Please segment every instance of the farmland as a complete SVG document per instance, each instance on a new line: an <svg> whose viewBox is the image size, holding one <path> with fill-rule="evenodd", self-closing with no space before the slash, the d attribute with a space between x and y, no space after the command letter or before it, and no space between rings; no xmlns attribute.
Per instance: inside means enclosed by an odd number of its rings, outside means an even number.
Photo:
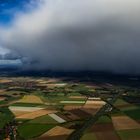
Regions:
<svg viewBox="0 0 140 140"><path fill-rule="evenodd" d="M129 140L140 139L139 131L140 129L140 105L136 99L137 103L128 98L133 96L132 92L134 88L135 92L140 90L134 86L130 89L127 85L119 85L115 83L109 84L104 81L105 80L100 79L93 81L86 81L87 79L82 80L77 78L71 78L65 77L61 78L39 77L1 77L0 84L0 139L4 140L9 137L12 140L16 136L16 140L59 140L57 139L66 140L71 140L74 138L78 140ZM139 93L134 95L139 99Z"/></svg>

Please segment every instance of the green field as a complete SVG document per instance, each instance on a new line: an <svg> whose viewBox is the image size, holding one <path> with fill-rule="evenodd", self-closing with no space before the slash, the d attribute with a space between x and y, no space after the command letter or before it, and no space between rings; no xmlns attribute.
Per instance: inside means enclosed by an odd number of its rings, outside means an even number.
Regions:
<svg viewBox="0 0 140 140"><path fill-rule="evenodd" d="M138 107L134 105L130 105L129 107L129 105L120 109L122 110L120 111L127 111L131 110L138 109Z"/></svg>
<svg viewBox="0 0 140 140"><path fill-rule="evenodd" d="M15 106L28 107L42 107L46 105L35 103L15 103L10 106Z"/></svg>
<svg viewBox="0 0 140 140"><path fill-rule="evenodd" d="M83 105L85 103L86 99L82 98L74 99L72 99L67 96L47 96L46 99L46 103L48 103L53 104L51 103L59 105L65 105L66 104L67 105L69 103L61 103L61 101L81 101L81 104L79 105ZM78 103L71 103L71 105L75 105Z"/></svg>
<svg viewBox="0 0 140 140"><path fill-rule="evenodd" d="M111 123L112 122L110 117L106 115L105 115L103 116L102 116L98 119L96 123L102 123L100 124L107 123Z"/></svg>
<svg viewBox="0 0 140 140"><path fill-rule="evenodd" d="M29 122L29 123L33 123L46 124L57 124L59 122L56 121L48 115L44 115L44 116L39 117L30 121Z"/></svg>
<svg viewBox="0 0 140 140"><path fill-rule="evenodd" d="M125 114L136 120L140 120L140 108L136 108L138 109L133 109L124 111Z"/></svg>
<svg viewBox="0 0 140 140"><path fill-rule="evenodd" d="M40 135L44 133L54 127L54 125L39 124L27 123L26 123L22 124L22 125L18 127L18 131L20 136L27 140L28 139L39 136Z"/></svg>
<svg viewBox="0 0 140 140"><path fill-rule="evenodd" d="M125 105L130 104L122 99L117 99L117 100L114 105L117 106Z"/></svg>
<svg viewBox="0 0 140 140"><path fill-rule="evenodd" d="M3 128L4 127L6 123L13 121L14 117L13 115L7 107L2 107L4 108L0 108L0 128Z"/></svg>
<svg viewBox="0 0 140 140"><path fill-rule="evenodd" d="M95 134L93 133L88 133L84 134L80 140L97 140Z"/></svg>
<svg viewBox="0 0 140 140"><path fill-rule="evenodd" d="M119 131L117 132L119 136L120 136L122 140L139 140L140 138L140 129L136 129L132 130L125 130Z"/></svg>

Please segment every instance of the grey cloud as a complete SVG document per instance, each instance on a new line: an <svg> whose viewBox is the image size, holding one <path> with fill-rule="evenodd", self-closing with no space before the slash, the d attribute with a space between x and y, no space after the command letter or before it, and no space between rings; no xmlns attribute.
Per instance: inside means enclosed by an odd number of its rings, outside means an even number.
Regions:
<svg viewBox="0 0 140 140"><path fill-rule="evenodd" d="M11 25L8 29L3 27L0 28L1 33L0 36L2 45L18 53L24 58L28 58L31 63L27 63L23 66L26 68L33 69L69 70L91 70L110 71L120 73L140 73L140 67L139 63L140 57L140 17L138 13L140 13L140 1L138 0L77 0L40 0L38 4L38 8L29 10L31 12L21 13L17 13L15 19Z"/></svg>

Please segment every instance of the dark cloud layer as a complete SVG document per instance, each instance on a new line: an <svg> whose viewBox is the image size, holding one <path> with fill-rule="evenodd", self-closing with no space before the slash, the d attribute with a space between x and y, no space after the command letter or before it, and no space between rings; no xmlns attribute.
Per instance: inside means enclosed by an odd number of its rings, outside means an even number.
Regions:
<svg viewBox="0 0 140 140"><path fill-rule="evenodd" d="M139 63L140 57L140 17L138 13L140 13L140 1L138 0L77 0L39 0L38 3L38 8L33 9L29 12L23 13L16 13L16 17L12 24L8 29L3 27L0 28L0 41L1 45L6 47L17 53L23 58L23 60L29 61L32 63L25 63L24 68L35 69L65 70L71 71L72 70L91 70L110 71L118 73L127 73L140 74L140 67Z"/></svg>

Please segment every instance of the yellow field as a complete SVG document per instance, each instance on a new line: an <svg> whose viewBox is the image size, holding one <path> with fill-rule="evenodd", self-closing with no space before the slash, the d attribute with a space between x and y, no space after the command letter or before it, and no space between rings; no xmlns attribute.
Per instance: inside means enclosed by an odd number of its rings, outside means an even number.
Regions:
<svg viewBox="0 0 140 140"><path fill-rule="evenodd" d="M23 103L37 103L42 104L43 102L40 98L40 97L33 95L25 95L22 99L18 100L18 102Z"/></svg>

